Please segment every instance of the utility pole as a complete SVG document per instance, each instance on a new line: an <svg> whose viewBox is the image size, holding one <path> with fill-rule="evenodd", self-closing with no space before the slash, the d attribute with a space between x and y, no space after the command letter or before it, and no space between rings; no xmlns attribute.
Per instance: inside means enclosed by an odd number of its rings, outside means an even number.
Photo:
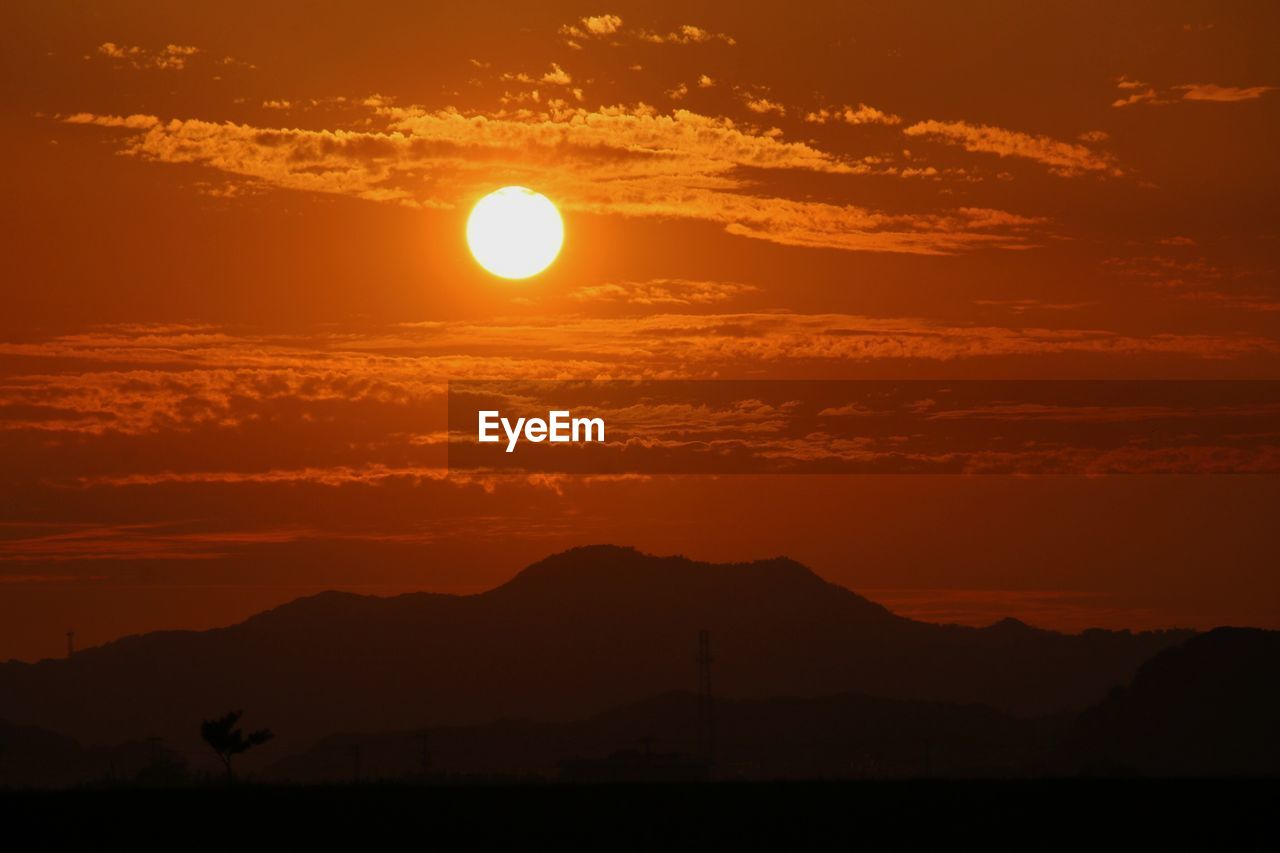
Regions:
<svg viewBox="0 0 1280 853"><path fill-rule="evenodd" d="M708 773L712 770L715 759L715 745L714 714L711 677L710 631L703 629L698 632L698 744L701 758L706 762Z"/></svg>

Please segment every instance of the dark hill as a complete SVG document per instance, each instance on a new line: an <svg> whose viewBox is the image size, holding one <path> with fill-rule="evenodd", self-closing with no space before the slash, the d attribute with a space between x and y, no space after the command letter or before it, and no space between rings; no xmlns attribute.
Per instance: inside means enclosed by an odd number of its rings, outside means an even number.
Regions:
<svg viewBox="0 0 1280 853"><path fill-rule="evenodd" d="M105 744L156 734L188 747L202 719L233 708L246 708L246 725L272 727L279 739L262 751L279 754L334 731L385 731L523 717L569 719L694 684L697 631L712 631L715 692L735 697L804 696L857 692L892 698L986 704L1006 712L1046 712L1082 708L1101 699L1113 685L1127 683L1141 662L1190 635L1185 632L1146 633L1091 631L1072 637L1008 622L984 629L919 623L900 617L786 559L724 565L648 556L631 549L600 546L574 549L535 563L502 587L474 596L414 594L385 599L330 592L293 602L227 628L201 632L164 632L132 637L77 653L71 660L0 665L0 716Z"/></svg>
<svg viewBox="0 0 1280 853"><path fill-rule="evenodd" d="M1219 628L1162 652L1140 667L1130 686L1115 688L1104 702L1082 714L1064 762L1080 763L1096 772L1133 772L1148 775L1280 775L1280 636L1280 632L1254 629Z"/></svg>
<svg viewBox="0 0 1280 853"><path fill-rule="evenodd" d="M897 778L926 776L981 777L1019 775L1032 771L1054 739L1071 721L1065 717L1027 719L1009 716L983 706L882 699L855 694L809 698L721 699L714 700L716 778L733 779ZM688 692L670 692L573 722L502 721L473 726L366 734L339 734L324 738L306 750L276 762L260 778L299 783L383 780L425 776L430 779L560 777L567 758L595 762L608 778L611 755L696 763L697 696Z"/></svg>
<svg viewBox="0 0 1280 853"><path fill-rule="evenodd" d="M17 726L0 720L0 788L61 788L108 782L135 782L143 784L167 784L187 779L186 761L159 743L135 741L108 746L84 746L75 739L34 726Z"/></svg>

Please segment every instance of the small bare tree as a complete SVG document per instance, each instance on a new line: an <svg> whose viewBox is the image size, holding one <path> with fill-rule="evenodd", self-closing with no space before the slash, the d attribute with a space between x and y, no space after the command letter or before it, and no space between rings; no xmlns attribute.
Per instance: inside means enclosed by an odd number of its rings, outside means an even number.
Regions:
<svg viewBox="0 0 1280 853"><path fill-rule="evenodd" d="M274 737L273 732L268 729L256 730L247 735L236 726L244 711L232 711L220 717L204 721L201 726L201 737L215 752L223 763L226 770L228 781L235 781L231 762L234 756L245 752L252 747L268 742Z"/></svg>

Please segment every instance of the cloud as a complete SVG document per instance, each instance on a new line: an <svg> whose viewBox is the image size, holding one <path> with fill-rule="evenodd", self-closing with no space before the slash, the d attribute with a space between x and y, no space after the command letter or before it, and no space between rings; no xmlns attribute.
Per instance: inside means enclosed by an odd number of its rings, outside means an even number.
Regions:
<svg viewBox="0 0 1280 853"><path fill-rule="evenodd" d="M1280 299L1268 293L1227 293L1211 290L1188 290L1177 294L1180 300L1213 304L1228 308L1250 312L1275 313L1280 311Z"/></svg>
<svg viewBox="0 0 1280 853"><path fill-rule="evenodd" d="M417 483L451 479L449 470L445 467L413 466L390 466L378 462L355 466L308 467L293 469L270 469L258 471L234 471L230 470L144 473L87 477L79 481L80 486L141 486L171 484L292 484L303 483L333 487L347 485L377 485L389 480L404 480Z"/></svg>
<svg viewBox="0 0 1280 853"><path fill-rule="evenodd" d="M539 82L550 84L565 86L569 86L572 82L572 77L557 64L553 62L550 70L542 75Z"/></svg>
<svg viewBox="0 0 1280 853"><path fill-rule="evenodd" d="M714 310L749 292L747 284L655 280L617 283L580 296L582 310L610 301L652 313L600 316L560 311L533 315L348 328L325 327L274 332L209 326L119 325L18 343L0 343L0 426L9 489L317 487L354 488L497 487L487 473L464 480L446 474L446 389L452 380L701 379L718 377L807 378L852 369L932 376L956 362L1000 371L999 364L1074 364L1079 355L1113 366L1158 356L1203 360L1251 359L1280 354L1276 340L1260 335L1131 334L1103 329L961 324L907 317L869 317L852 314ZM1153 460L1069 458L1056 463L1032 452L1028 457L975 457L965 461L979 471L1020 470L1039 463L1112 471L1152 464ZM898 451L814 439L762 449L803 460L839 454L857 462L873 449L891 466ZM757 407L736 412L737 429L766 430L775 415ZM1195 460L1171 458L1153 462L1182 471ZM1225 456L1214 465L1241 465ZM928 464L959 465L953 458Z"/></svg>
<svg viewBox="0 0 1280 853"><path fill-rule="evenodd" d="M443 422L445 379L644 378L702 378L721 375L808 376L819 362L929 361L1083 353L1106 355L1169 353L1211 358L1276 344L1247 339L1165 335L1136 338L1099 330L972 328L910 320L869 319L846 315L788 315L739 313L712 315L668 314L634 318L536 318L498 321L484 339L478 326L462 323L388 329L383 335L298 341L294 352L281 347L280 365L243 372L198 363L103 370L91 360L96 350L68 348L59 367L67 373L30 375L0 386L0 406L7 443L24 465L10 464L11 481L31 477L54 484L72 478L84 485L154 485L164 483L310 483L327 486L440 479L444 462L439 441L423 433ZM1019 420L1063 420L1165 417L1159 410L1104 412L1004 406L944 415ZM253 352L257 342L233 340L206 359L241 360L240 348ZM510 358L486 357L477 339L510 353ZM152 347L133 356L115 351L114 358L157 358ZM1009 464L1010 458L974 459L987 467ZM304 448L295 443L299 427L312 437ZM832 452L822 441L804 451ZM767 422L774 416L758 408L751 410ZM323 421L323 433L305 426ZM46 411L62 420L55 427Z"/></svg>
<svg viewBox="0 0 1280 853"><path fill-rule="evenodd" d="M581 21L586 31L593 35L609 35L617 32L622 24L622 20L618 15L607 15L584 17Z"/></svg>
<svg viewBox="0 0 1280 853"><path fill-rule="evenodd" d="M62 119L65 123L74 124L91 125L113 128L148 129L159 124L159 119L154 116L144 115L114 116L105 116L82 112L67 116Z"/></svg>
<svg viewBox="0 0 1280 853"><path fill-rule="evenodd" d="M1026 232L1042 221L1005 211L974 208L898 213L770 195L758 177L745 175L743 170L795 170L850 176L873 173L873 165L838 157L814 147L682 109L664 115L643 104L632 107L552 108L548 112L489 115L376 106L389 123L386 131L313 130L258 127L235 123L79 114L64 121L140 131L123 142L126 153L165 163L198 164L286 189L338 194L417 207L450 207L467 202L492 181L493 169L502 168L516 181L545 187L567 210L616 215L692 219L716 223L732 234L791 246L935 254L980 247L1021 247L1030 243Z"/></svg>
<svg viewBox="0 0 1280 853"><path fill-rule="evenodd" d="M617 14L580 17L576 23L563 25L559 29L559 33L568 38L568 44L573 47L581 47L580 41L628 36L641 42L661 44L692 45L718 41L730 45L736 44L735 40L729 35L712 31L699 26L686 24L666 33L642 28L629 28L624 32L623 19Z"/></svg>
<svg viewBox="0 0 1280 853"><path fill-rule="evenodd" d="M879 124L892 126L900 124L902 120L900 116L884 112L860 102L857 108L848 106L832 109L823 108L806 114L805 120L812 123L825 123L829 121L842 121L850 125Z"/></svg>
<svg viewBox="0 0 1280 853"><path fill-rule="evenodd" d="M138 46L126 46L106 41L98 47L97 54L112 61L119 67L127 67L135 69L180 70L185 69L190 58L201 52L200 48L194 46L170 44L155 50L151 50Z"/></svg>
<svg viewBox="0 0 1280 853"><path fill-rule="evenodd" d="M1022 232L1031 227L1042 224L1042 220L997 210L978 208L961 208L944 213L895 215L870 211L849 205L836 205L780 199L749 199L727 195L722 198L707 199L707 210L694 199L688 214L708 218L719 217L728 233L799 247L898 252L918 254L947 254L984 246L992 248L1019 248L1030 244Z"/></svg>
<svg viewBox="0 0 1280 853"><path fill-rule="evenodd" d="M562 25L559 30L561 34L576 38L586 38L610 36L616 34L622 27L623 21L620 16L609 14L583 17L575 24Z"/></svg>
<svg viewBox="0 0 1280 853"><path fill-rule="evenodd" d="M1064 176L1074 176L1090 172L1117 176L1123 174L1110 155L1097 152L1083 145L1061 141L1045 136L1037 136L988 125L974 125L963 122L943 122L930 120L916 123L902 130L905 135L924 137L962 146L968 151L996 154L1001 157L1017 157L1031 160L1048 166L1053 173Z"/></svg>
<svg viewBox="0 0 1280 853"><path fill-rule="evenodd" d="M642 41L658 44L676 44L683 45L698 44L717 41L730 45L736 44L735 38L726 34L710 31L698 26L685 24L671 32L665 34L649 31L640 30L639 37Z"/></svg>
<svg viewBox="0 0 1280 853"><path fill-rule="evenodd" d="M63 529L42 535L0 540L0 562L25 561L59 562L77 560L140 560L210 559L225 555L225 549L271 543L290 542L323 535L317 531L294 528L232 531L198 531L177 529L179 525L138 523L110 525L65 525Z"/></svg>
<svg viewBox="0 0 1280 853"><path fill-rule="evenodd" d="M1183 92L1183 99L1194 101L1235 102L1257 99L1268 92L1276 90L1277 87L1264 85L1244 87L1221 86L1213 84L1182 84L1173 88Z"/></svg>
<svg viewBox="0 0 1280 853"><path fill-rule="evenodd" d="M973 305L1003 308L1015 314L1021 314L1034 311L1075 311L1098 303L1091 301L1060 303L1047 302L1039 299L1023 298L1025 299L978 299L973 301Z"/></svg>
<svg viewBox="0 0 1280 853"><path fill-rule="evenodd" d="M285 545L309 541L330 542L342 541L417 544L432 542L455 533L449 528L460 525L462 518L452 518L429 526L395 532L376 529L324 529L308 525L264 527L241 529L221 527L206 521L176 521L139 523L46 525L52 530L15 538L0 538L0 562L52 562L120 560L184 560L215 559L258 546ZM96 478L82 483L82 487L120 487L179 484L309 484L333 487L348 485L376 485L387 479L439 481L447 478L461 485L475 480L458 474L450 478L447 472L393 472L371 465L367 470L338 471L276 471L242 477L233 471L151 477ZM0 583L13 583L16 575L0 575Z"/></svg>
<svg viewBox="0 0 1280 853"><path fill-rule="evenodd" d="M1134 92L1113 101L1112 106L1116 108L1126 107L1145 102L1156 103L1167 103L1170 101L1164 100L1160 100L1156 92L1152 87L1138 92Z"/></svg>
<svg viewBox="0 0 1280 853"><path fill-rule="evenodd" d="M1138 104L1165 105L1186 101L1202 101L1224 103L1232 103L1258 99L1267 93L1276 90L1276 86L1262 85L1246 87L1225 86L1205 83L1177 84L1162 92L1148 83L1121 76L1115 83L1123 95L1111 103L1113 107L1126 107Z"/></svg>
<svg viewBox="0 0 1280 853"><path fill-rule="evenodd" d="M712 88L715 84L713 78L705 74L699 76L697 83L699 88Z"/></svg>
<svg viewBox="0 0 1280 853"><path fill-rule="evenodd" d="M637 282L628 281L587 286L582 287L572 293L570 298L583 302L620 302L629 304L649 306L696 305L724 302L740 295L758 290L755 286L731 282L709 281L695 281L683 279L652 279L647 281Z"/></svg>
<svg viewBox="0 0 1280 853"><path fill-rule="evenodd" d="M1202 257L1181 255L1177 257L1165 255L1138 255L1107 258L1102 263L1109 269L1131 276L1148 279L1158 286L1169 288L1179 287L1191 283L1200 283L1219 280L1224 276L1222 270ZM1184 249L1189 245L1180 241L1169 245Z"/></svg>
<svg viewBox="0 0 1280 853"><path fill-rule="evenodd" d="M785 115L786 109L784 105L770 100L764 97L759 97L745 96L744 102L748 109L754 112L763 114L768 113L775 113L780 116Z"/></svg>
<svg viewBox="0 0 1280 853"><path fill-rule="evenodd" d="M1112 107L1120 108L1146 102L1159 103L1165 103L1170 102L1161 98L1153 87L1145 82L1123 76L1115 80L1116 87L1121 91L1121 96L1112 102Z"/></svg>
<svg viewBox="0 0 1280 853"><path fill-rule="evenodd" d="M1157 240L1158 244L1175 250L1169 254L1141 255L1107 258L1102 262L1107 269L1168 293L1175 299L1254 313L1274 313L1280 310L1280 301L1274 293L1249 287L1246 282L1259 276L1260 270L1238 267L1229 262L1211 261L1198 251L1198 243L1192 238L1178 235Z"/></svg>
<svg viewBox="0 0 1280 853"><path fill-rule="evenodd" d="M409 324L340 333L320 329L286 334L250 334L220 328L149 325L110 327L26 343L0 343L0 355L11 366L0 383L0 429L90 435L137 435L272 422L287 402L301 420L336 408L362 412L361 425L404 434L406 443L429 426L422 413L440 400L449 379L691 378L722 375L764 375L817 361L842 363L905 359L944 362L978 358L1095 354L1112 357L1159 354L1218 360L1280 351L1280 342L1258 335L1159 334L1131 335L1102 329L955 325L915 318L876 318L847 314L736 312L707 314L661 313L622 317L562 316L496 317L482 324L465 321ZM581 297L659 306L715 304L751 291L747 284L658 280L616 283ZM40 372L23 373L13 368L28 358Z"/></svg>
<svg viewBox="0 0 1280 853"><path fill-rule="evenodd" d="M1051 381L1012 389L1006 384L939 385L924 402L915 382L895 388L878 382L874 393L856 384L750 382L710 383L603 383L596 391L566 383L471 383L453 390L461 412L476 406L507 411L543 411L581 389L591 401L592 411L609 424L612 446L570 461L475 457L474 423L461 416L450 422L459 453L451 460L466 469L474 464L525 469L570 464L572 470L616 470L610 455L629 471L853 473L1022 473L1055 474L1280 472L1280 434L1274 430L1280 402L1261 385L1252 385L1244 398L1239 389L1200 384L1199 393L1151 387L1153 395L1145 405L1129 405L1083 387L1058 388ZM1174 427L1151 430L1152 422Z"/></svg>

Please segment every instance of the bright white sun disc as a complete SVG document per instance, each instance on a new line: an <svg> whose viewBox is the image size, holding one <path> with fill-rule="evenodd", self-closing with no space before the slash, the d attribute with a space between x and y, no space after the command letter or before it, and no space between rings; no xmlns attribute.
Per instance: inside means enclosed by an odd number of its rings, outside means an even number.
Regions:
<svg viewBox="0 0 1280 853"><path fill-rule="evenodd" d="M522 279L535 275L548 267L559 254L564 238L563 222L554 204L541 194L521 186L508 186L490 193L476 203L467 221L467 239L470 250L480 265L493 274L507 279Z"/></svg>

